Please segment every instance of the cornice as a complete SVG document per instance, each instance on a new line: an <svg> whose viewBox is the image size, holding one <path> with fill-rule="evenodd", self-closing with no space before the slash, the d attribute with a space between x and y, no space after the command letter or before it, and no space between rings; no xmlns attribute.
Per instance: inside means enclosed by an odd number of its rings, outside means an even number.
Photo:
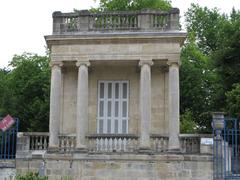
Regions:
<svg viewBox="0 0 240 180"><path fill-rule="evenodd" d="M57 45L76 44L111 44L132 43L144 43L149 42L154 43L169 42L173 42L178 43L182 45L186 37L186 33L184 32L179 31L175 32L145 32L113 33L101 33L97 32L93 33L86 33L78 34L70 35L72 34L66 35L53 35L45 36L45 39L49 48L53 45Z"/></svg>

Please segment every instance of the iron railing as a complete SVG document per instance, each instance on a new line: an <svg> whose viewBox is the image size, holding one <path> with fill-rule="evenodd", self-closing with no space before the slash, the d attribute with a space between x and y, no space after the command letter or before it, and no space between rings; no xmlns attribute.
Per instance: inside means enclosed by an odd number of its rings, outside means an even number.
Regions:
<svg viewBox="0 0 240 180"><path fill-rule="evenodd" d="M214 179L238 179L240 180L240 147L239 149L240 137L239 120L230 118L225 118L223 124L224 125L222 129L217 127L213 129L214 142L213 151L213 161ZM215 127L214 122L213 123L213 127Z"/></svg>
<svg viewBox="0 0 240 180"><path fill-rule="evenodd" d="M13 118L15 119L15 123L12 127L5 131L1 131L0 134L0 160L14 159L15 158L16 150L17 136L19 124L19 122L18 118Z"/></svg>

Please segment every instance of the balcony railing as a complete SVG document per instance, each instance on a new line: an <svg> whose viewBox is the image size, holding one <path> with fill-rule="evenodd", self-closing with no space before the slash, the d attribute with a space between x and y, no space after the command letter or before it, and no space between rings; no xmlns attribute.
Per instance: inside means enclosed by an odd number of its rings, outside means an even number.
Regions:
<svg viewBox="0 0 240 180"><path fill-rule="evenodd" d="M89 153L137 153L139 145L139 136L132 134L93 134L86 136L86 140ZM39 133L33 132L31 133L18 133L22 135L17 137L21 140L17 142L23 142L19 146L18 150L30 151L39 150L47 150L49 141L49 133ZM195 153L200 153L200 142L202 137L211 137L211 134L204 135L198 134L180 134L180 149L182 153L194 154ZM151 151L154 153L166 153L168 149L168 136L156 134L150 135L151 143ZM59 152L64 153L69 153L75 151L76 143L76 138L74 134L70 135L59 135Z"/></svg>
<svg viewBox="0 0 240 180"><path fill-rule="evenodd" d="M151 147L154 152L159 153L163 152L167 152L168 148L168 140L169 140L168 136L156 134L154 134L150 136L151 140Z"/></svg>
<svg viewBox="0 0 240 180"><path fill-rule="evenodd" d="M53 35L60 34L76 34L82 32L101 31L99 32L114 31L158 31L179 30L179 9L174 8L169 11L152 10L146 9L148 10L134 11L128 11L116 12L116 11L100 13L92 13L87 10L84 10L72 13L64 13L57 11L53 13Z"/></svg>
<svg viewBox="0 0 240 180"><path fill-rule="evenodd" d="M101 134L103 135L97 134L93 134L95 135L91 135L87 136L87 137L89 144L89 151L94 153L94 152L98 153L99 152L126 152L131 153L136 151L138 146L138 138L136 135L128 134Z"/></svg>
<svg viewBox="0 0 240 180"><path fill-rule="evenodd" d="M59 135L59 151L64 153L65 152L73 152L76 146L76 136L74 135Z"/></svg>

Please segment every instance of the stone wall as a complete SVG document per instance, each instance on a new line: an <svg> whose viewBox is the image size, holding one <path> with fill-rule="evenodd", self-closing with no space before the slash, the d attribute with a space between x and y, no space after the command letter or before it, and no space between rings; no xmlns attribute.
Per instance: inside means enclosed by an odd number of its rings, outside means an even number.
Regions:
<svg viewBox="0 0 240 180"><path fill-rule="evenodd" d="M92 134L96 133L97 127L96 121L97 113L97 106L98 96L97 92L98 80L125 80L129 81L129 126L128 131L132 134L139 134L139 125L140 121L139 112L139 102L140 76L138 64L138 61L128 61L130 62L121 63L120 65L115 62L111 62L98 64L97 62L92 62L91 65L89 75L89 101L88 130L88 134ZM152 95L151 134L168 134L168 93L168 72L164 71L159 65L155 65L152 69ZM77 69L72 66L66 66L63 70L63 89L62 110L60 126L60 133L67 134L71 134L76 133L76 118L77 80Z"/></svg>
<svg viewBox="0 0 240 180"><path fill-rule="evenodd" d="M46 154L44 158L26 159L17 159L17 171L21 173L34 170L37 171L43 162L45 163L44 171L50 180L66 179L83 180L148 180L212 180L212 157L205 155L176 155L172 154L158 155L137 155L135 154L109 155L71 154L73 155L55 154Z"/></svg>
<svg viewBox="0 0 240 180"><path fill-rule="evenodd" d="M14 160L0 160L0 180L14 180L16 175L15 162Z"/></svg>
<svg viewBox="0 0 240 180"><path fill-rule="evenodd" d="M16 171L15 168L0 168L0 179L3 180L14 180L16 175Z"/></svg>

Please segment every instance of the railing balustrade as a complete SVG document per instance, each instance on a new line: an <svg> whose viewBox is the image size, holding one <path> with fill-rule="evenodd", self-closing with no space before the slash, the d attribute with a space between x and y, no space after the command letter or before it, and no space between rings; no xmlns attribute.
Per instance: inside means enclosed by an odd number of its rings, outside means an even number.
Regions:
<svg viewBox="0 0 240 180"><path fill-rule="evenodd" d="M180 134L180 144L181 152L184 153L189 153L193 154L196 153L200 153L200 148L201 138L210 138L213 136L210 134Z"/></svg>
<svg viewBox="0 0 240 180"><path fill-rule="evenodd" d="M88 151L90 153L137 153L139 146L139 139L137 135L131 134L92 134L86 136ZM31 151L36 150L47 150L49 141L49 133L43 132L32 132L28 133L21 133L23 138L25 138L24 142L26 147L22 147L22 149ZM211 135L191 134L180 134L179 139L180 137L180 149L181 153L189 153L193 154L196 153L200 153L200 142L202 137L211 137ZM153 134L150 136L151 148L153 153L166 153L168 150L168 135ZM59 152L64 153L69 153L74 151L76 146L76 136L72 134L73 135L65 135L61 134L63 135L59 135Z"/></svg>
<svg viewBox="0 0 240 180"><path fill-rule="evenodd" d="M197 136L191 135L192 136L186 135L181 135L180 138L180 142L181 152L184 153L200 153L200 137L196 135Z"/></svg>
<svg viewBox="0 0 240 180"><path fill-rule="evenodd" d="M59 135L59 148L60 152L70 152L74 151L74 150L76 146L76 136L74 135Z"/></svg>
<svg viewBox="0 0 240 180"><path fill-rule="evenodd" d="M158 31L175 30L179 30L179 9L174 8L169 11L152 10L146 9L148 10L134 11L124 11L118 12L114 11L110 12L104 12L92 13L87 10L78 11L73 13L63 13L58 11L53 13L53 34L69 34L81 32L92 31L101 31L99 32L106 31Z"/></svg>
<svg viewBox="0 0 240 180"><path fill-rule="evenodd" d="M152 135L151 136L151 147L153 151L158 153L162 152L166 152L168 149L168 140L169 140L168 136L156 134Z"/></svg>
<svg viewBox="0 0 240 180"><path fill-rule="evenodd" d="M89 29L93 31L97 30L101 31L108 30L130 30L137 29L138 27L138 15L135 13L123 14L119 13L117 14L113 14L107 13L109 14L94 14L91 16L90 17L90 21L92 25Z"/></svg>
<svg viewBox="0 0 240 180"><path fill-rule="evenodd" d="M29 136L29 150L47 150L48 146L49 138L49 133L45 132L31 132L27 133L24 133L25 136Z"/></svg>
<svg viewBox="0 0 240 180"><path fill-rule="evenodd" d="M136 151L138 146L138 138L136 135L128 134L95 134L91 135L88 135L87 137L89 144L88 143L89 148L89 152L95 153L102 152L108 153L113 152L125 152L132 153Z"/></svg>

